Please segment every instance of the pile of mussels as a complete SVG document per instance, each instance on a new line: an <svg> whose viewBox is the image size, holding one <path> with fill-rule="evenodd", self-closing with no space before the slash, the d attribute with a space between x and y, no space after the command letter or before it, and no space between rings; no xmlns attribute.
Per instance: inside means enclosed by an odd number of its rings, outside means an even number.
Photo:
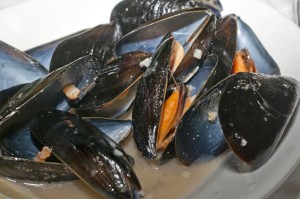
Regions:
<svg viewBox="0 0 300 199"><path fill-rule="evenodd" d="M244 162L255 168L262 166L272 155L299 101L299 82L292 78L280 76L280 69L262 45L250 27L236 15L221 16L222 7L219 1L194 0L168 1L123 0L112 10L110 23L87 29L24 52L18 50L0 41L1 82L0 87L0 141L1 147L0 172L2 176L18 179L46 181L58 181L73 180L78 177L102 196L112 198L142 198L140 183L131 166L135 161L121 148L120 143L132 132L137 148L145 158L164 165L172 158L176 158L185 165L195 164L213 159L229 148ZM47 146L50 154L45 153ZM124 120L125 115L131 119Z"/></svg>

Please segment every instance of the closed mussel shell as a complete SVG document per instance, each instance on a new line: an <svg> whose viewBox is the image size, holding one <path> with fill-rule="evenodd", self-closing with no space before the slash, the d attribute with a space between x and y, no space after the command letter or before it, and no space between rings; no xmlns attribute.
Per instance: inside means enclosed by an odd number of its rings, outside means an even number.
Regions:
<svg viewBox="0 0 300 199"><path fill-rule="evenodd" d="M224 135L229 146L235 152L239 158L248 163L255 168L259 167L265 163L270 158L279 142L299 100L299 84L295 79L279 76L265 75L250 73L239 73L230 79L232 79L228 84L221 98L219 108L219 115Z"/></svg>

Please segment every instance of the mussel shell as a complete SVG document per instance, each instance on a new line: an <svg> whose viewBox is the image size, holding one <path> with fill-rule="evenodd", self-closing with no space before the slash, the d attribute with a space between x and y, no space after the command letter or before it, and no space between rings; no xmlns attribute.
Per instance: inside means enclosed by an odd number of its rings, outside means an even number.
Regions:
<svg viewBox="0 0 300 199"><path fill-rule="evenodd" d="M186 83L189 87L189 93L191 97L191 99L195 99L198 96L207 80L212 71L217 65L218 61L218 57L216 55L212 54L211 54L207 56L204 62L190 80Z"/></svg>
<svg viewBox="0 0 300 199"><path fill-rule="evenodd" d="M13 131L11 130L9 134L1 140L0 175L13 179L37 181L45 181L50 182L75 180L77 178L69 168L65 165L60 163L53 155L44 162L35 162L31 160L35 157L42 148L43 146L40 142L33 137L30 131L29 123L27 123L19 128L18 128ZM132 124L130 120L110 120L102 118L84 118L85 120L90 122L118 144L124 140L132 131Z"/></svg>
<svg viewBox="0 0 300 199"><path fill-rule="evenodd" d="M20 158L31 159L36 156L37 153L42 149L43 145L31 135L29 124L30 123L26 123L22 125L18 125L10 129L10 133L2 138L0 142L1 146L1 154L7 156L12 156ZM113 120L101 118L94 117L92 118L84 118L84 120L88 121L112 139L119 145L132 131L132 122L129 120ZM53 158L47 158L47 161L57 161L57 159Z"/></svg>
<svg viewBox="0 0 300 199"><path fill-rule="evenodd" d="M43 44L27 50L24 52L29 55L38 61L49 71L50 69L50 64L52 56L55 50L59 44L63 42L63 41L83 32L87 30L83 30L78 32L77 32L55 40L48 43Z"/></svg>
<svg viewBox="0 0 300 199"><path fill-rule="evenodd" d="M21 51L1 41L0 42L0 80L0 91L21 84L29 83L46 75L47 71L40 63L28 55Z"/></svg>
<svg viewBox="0 0 300 199"><path fill-rule="evenodd" d="M171 160L176 157L175 143L175 139L173 139L168 145L161 155L157 162L157 164L161 165L166 163L170 161Z"/></svg>
<svg viewBox="0 0 300 199"><path fill-rule="evenodd" d="M223 92L227 84L228 78L222 81L216 85L203 95L197 99L187 111L182 118L177 128L177 131L175 135L175 147L177 158L185 165L189 165L195 162L202 162L210 160L216 157L222 153L228 148L223 133L219 119L217 115L219 107L219 102L221 98Z"/></svg>
<svg viewBox="0 0 300 199"><path fill-rule="evenodd" d="M199 28L199 30L195 31L195 35L191 36L191 40L187 43L192 46L186 46L184 47L188 50L180 64L176 70L173 75L177 82L185 83L187 76L188 78L192 72L197 68L201 68L203 64L204 61L209 53L212 44L216 29L216 17L215 15L211 15L208 20L205 21ZM194 55L197 51L202 54L200 58Z"/></svg>
<svg viewBox="0 0 300 199"><path fill-rule="evenodd" d="M269 74L280 75L280 70L277 64L276 63L265 48L251 28L239 17L236 17L238 30L237 45L237 50L241 50L241 49L245 48L249 51L250 55L251 59L252 58L259 73Z"/></svg>
<svg viewBox="0 0 300 199"><path fill-rule="evenodd" d="M135 28L144 23L170 13L182 10L186 10L194 8L206 8L213 9L217 13L222 12L222 7L221 3L217 0L212 1L202 0L194 0L196 1L186 0L179 1L173 0L162 0L158 1L152 0L142 0L136 1L128 0L124 0L117 4L114 8L111 14L111 21L117 21L121 26L123 34L126 34Z"/></svg>
<svg viewBox="0 0 300 199"><path fill-rule="evenodd" d="M144 52L133 52L125 54L118 59L112 61L102 69L100 71L94 86L87 94L75 107L77 112L85 116L97 116L109 118L116 118L122 115L128 110L132 103L134 99L138 81L141 77L145 70L140 64L144 59L149 58L151 54Z"/></svg>
<svg viewBox="0 0 300 199"><path fill-rule="evenodd" d="M73 62L65 66L58 70L54 71L48 75L29 84L23 87L5 104L0 109L0 137L2 137L5 132L9 132L9 129L12 124L17 125L30 120L37 113L48 108L53 108L60 102L67 99L62 91L65 86L72 84L76 85L81 91L79 98L82 98L90 88L97 77L99 66L98 58L93 56L87 56Z"/></svg>
<svg viewBox="0 0 300 199"><path fill-rule="evenodd" d="M37 115L31 122L31 130L34 136L45 145L50 147L52 151L59 159L70 167L77 176L102 196L113 198L140 198L139 196L141 187L128 159L126 153L115 143L107 136L92 125L75 115L65 112L53 110L54 111L44 111Z"/></svg>
<svg viewBox="0 0 300 199"><path fill-rule="evenodd" d="M118 26L115 22L111 24L99 25L93 28L89 29L66 40L59 44L56 48L51 59L50 72L60 67L70 63L77 59L84 56L91 55L96 55L99 57L101 65L103 65L113 57L113 49L115 42L119 40L122 35Z"/></svg>
<svg viewBox="0 0 300 199"><path fill-rule="evenodd" d="M212 71L199 94L199 97L205 93L211 88L222 80L229 76L231 71L233 61L236 50L237 36L237 24L235 16L229 15L225 17L218 20L217 31L212 45L211 54L218 56L218 61L216 67Z"/></svg>
<svg viewBox="0 0 300 199"><path fill-rule="evenodd" d="M206 25L205 21L206 22L211 16L213 14L206 10L191 10L189 11L174 13L171 15L165 16L156 20L150 21L146 23L135 29L126 35L116 44L115 51L116 55L119 56L128 52L137 51L144 51L154 53L157 47L163 38L167 33L171 31L175 39L184 47L191 44L189 42L191 36L196 34L194 32L199 30L202 25Z"/></svg>
<svg viewBox="0 0 300 199"><path fill-rule="evenodd" d="M118 144L119 144L128 137L128 136L132 131L132 121L130 120L114 120L101 118L97 118L93 117L94 118L83 118L87 121L88 121L99 129L107 135Z"/></svg>
<svg viewBox="0 0 300 199"><path fill-rule="evenodd" d="M133 134L137 147L144 157L148 159L153 159L156 155L156 145L159 126L160 119L166 92L169 76L170 58L170 54L172 46L173 38L169 32L163 39L156 52L153 58L151 63L145 72L140 80L137 91L136 97L134 103L132 115L133 126L134 130Z"/></svg>
<svg viewBox="0 0 300 199"><path fill-rule="evenodd" d="M219 115L223 131L230 148L237 154L239 158L248 163L255 168L259 167L267 161L273 153L292 115L299 100L299 84L295 79L278 76L265 75L248 73L237 73L228 84L220 102L219 109Z"/></svg>
<svg viewBox="0 0 300 199"><path fill-rule="evenodd" d="M32 160L42 148L43 146L37 140L33 138L30 132L29 125L28 121L27 123L10 128L10 133L6 136L1 139L1 155L10 156L27 159Z"/></svg>
<svg viewBox="0 0 300 199"><path fill-rule="evenodd" d="M26 159L19 158L13 157L0 156L0 163L1 167L0 171L0 175L12 179L38 181L54 182L69 181L79 179L73 173L66 165L58 163L48 163L36 162Z"/></svg>
<svg viewBox="0 0 300 199"><path fill-rule="evenodd" d="M1 107L10 100L10 98L14 96L20 89L26 85L27 84L20 84L15 86L14 86L0 91L0 107Z"/></svg>

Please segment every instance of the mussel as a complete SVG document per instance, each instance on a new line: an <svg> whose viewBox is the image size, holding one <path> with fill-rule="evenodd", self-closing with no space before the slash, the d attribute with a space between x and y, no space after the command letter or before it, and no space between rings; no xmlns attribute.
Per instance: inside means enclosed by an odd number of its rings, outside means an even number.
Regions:
<svg viewBox="0 0 300 199"><path fill-rule="evenodd" d="M189 0L182 0L178 1L172 0L163 0L159 1L151 0L135 0L137 1L129 0L123 0L113 8L111 15L111 21L117 21L121 26L123 34L126 34L135 28L142 24L146 22L163 16L177 11L185 10L197 8L207 9L211 9L219 15L222 10L222 4L217 0L210 1L202 0L197 0L193 1Z"/></svg>
<svg viewBox="0 0 300 199"><path fill-rule="evenodd" d="M94 81L96 80L99 68L98 62L98 58L92 56L88 56L75 61L70 64L65 66L58 70L54 71L48 75L29 84L23 87L11 97L9 101L0 108L0 137L9 132L9 129L14 126L28 121L37 113L48 108L56 107L59 109L69 109L70 107L68 101L73 102L82 98L91 87ZM79 92L75 99L70 99L64 95L63 89L70 85L76 86L76 87ZM35 105L39 103L39 107Z"/></svg>
<svg viewBox="0 0 300 199"><path fill-rule="evenodd" d="M131 167L131 160L121 147L119 146L111 139L92 125L79 117L63 111L50 110L39 113L31 122L31 131L36 138L45 145L51 148L52 152L63 162L68 165L77 176L102 196L112 198L140 198L140 194L141 186L134 172Z"/></svg>
<svg viewBox="0 0 300 199"><path fill-rule="evenodd" d="M121 56L121 57L110 62L101 69L98 76L94 86L80 102L75 106L76 112L82 115L87 116L97 116L109 118L116 118L120 117L129 110L135 97L135 94L138 82L145 70L143 63L143 61L151 57L151 53L135 51L137 52L127 53Z"/></svg>
<svg viewBox="0 0 300 199"><path fill-rule="evenodd" d="M121 38L117 43L115 49L115 54L119 56L128 52L137 51L144 51L154 53L157 47L167 32L172 32L174 39L180 43L184 48L185 53L190 49L194 42L202 31L206 29L204 28L210 19L214 17L214 16L210 11L201 9L199 10L192 10L183 12L173 13L167 16L164 16L155 20L152 20L144 24L133 30L126 35ZM208 44L210 43L209 39L211 35L207 35L208 37L202 37Z"/></svg>
<svg viewBox="0 0 300 199"><path fill-rule="evenodd" d="M135 99L132 116L134 132L134 138L138 148L145 157L149 159L153 159L156 155L157 150L156 146L161 115L162 110L162 106L164 102L165 94L168 81L169 77L170 59L170 54L173 42L173 38L169 32L163 39L161 43L157 49L157 51L152 59L151 63L145 72L139 83L137 90L137 95Z"/></svg>
<svg viewBox="0 0 300 199"><path fill-rule="evenodd" d="M37 139L33 137L30 130L29 123L26 123L23 127L11 129L9 134L1 139L1 147L0 166L1 170L0 175L13 179L18 180L45 181L50 182L75 180L77 178L69 168L69 167L63 164L52 155L46 159L46 162L39 160L40 159L35 160L40 151L42 151L43 146ZM130 120L110 120L101 118L97 118L83 118L92 124L112 139L119 145L132 131L132 125Z"/></svg>
<svg viewBox="0 0 300 199"><path fill-rule="evenodd" d="M196 161L210 159L218 155L226 149L227 145L243 160L255 168L259 167L269 159L280 139L286 126L298 103L299 99L299 85L296 80L279 76L267 75L251 73L238 73L225 79L211 89L197 100L186 113L180 123L177 130L175 139L176 155L183 164L189 165Z"/></svg>
<svg viewBox="0 0 300 199"><path fill-rule="evenodd" d="M102 67L109 61L113 58L113 49L115 42L119 40L122 35L120 29L116 23L111 24L99 25L93 28L86 30L67 39L60 43L55 49L51 58L50 69L48 70L52 71L58 68L70 63L79 58L89 55L94 55L99 57L100 65Z"/></svg>

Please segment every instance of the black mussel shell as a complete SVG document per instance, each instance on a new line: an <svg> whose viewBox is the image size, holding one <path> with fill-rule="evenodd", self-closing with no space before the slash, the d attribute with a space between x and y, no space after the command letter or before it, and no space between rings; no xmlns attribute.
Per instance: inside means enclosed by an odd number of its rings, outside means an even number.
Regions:
<svg viewBox="0 0 300 199"><path fill-rule="evenodd" d="M44 77L24 86L0 108L0 137L2 137L5 132L9 133L9 128L13 125L17 125L30 120L34 115L43 110L60 106L62 101L67 101L62 89L71 84L75 85L80 91L79 99L81 99L91 87L98 76L99 62L97 57L92 56L88 56L77 60L51 73Z"/></svg>
<svg viewBox="0 0 300 199"><path fill-rule="evenodd" d="M206 82L213 69L217 66L218 61L218 57L216 55L212 54L211 54L207 56L204 62L197 70L195 74L193 74L192 78L185 84L189 86L189 94L192 100L193 100L198 96Z"/></svg>
<svg viewBox="0 0 300 199"><path fill-rule="evenodd" d="M148 159L153 159L156 155L156 145L160 119L166 92L169 77L170 57L171 47L172 49L173 38L169 32L163 39L156 52L153 58L151 63L143 75L139 82L136 97L134 103L132 115L133 127L134 131L133 134L137 147L142 154L144 156Z"/></svg>
<svg viewBox="0 0 300 199"><path fill-rule="evenodd" d="M27 50L24 52L29 55L38 61L49 71L50 69L50 64L52 56L55 50L59 44L68 39L72 37L85 31L87 30L83 30L78 32L77 32L55 40L48 43L43 44Z"/></svg>
<svg viewBox="0 0 300 199"><path fill-rule="evenodd" d="M10 129L10 133L2 138L0 142L1 146L1 154L7 156L12 156L20 158L29 159L29 160L34 158L38 152L42 149L43 145L36 140L31 134L29 127L29 122L24 124L16 125ZM129 120L113 120L101 118L93 117L91 118L82 118L87 121L88 121L112 139L119 145L132 131L132 122ZM53 158L51 159L47 158L47 161L58 161Z"/></svg>
<svg viewBox="0 0 300 199"><path fill-rule="evenodd" d="M76 106L76 111L82 115L87 116L97 116L109 118L115 118L119 117L127 111L130 107L134 99L138 81L141 77L145 70L141 65L142 61L148 58L152 55L149 53L135 51L137 52L128 53L123 55L118 59L112 61L108 64L102 69L100 71L94 86L87 94Z"/></svg>
<svg viewBox="0 0 300 199"><path fill-rule="evenodd" d="M299 84L295 79L274 75L268 75L252 73L238 73L228 77L220 82L199 98L195 102L183 117L178 127L175 137L175 148L178 159L185 165L189 165L197 161L206 161L220 154L227 148L227 144L240 159L249 164L254 168L260 167L270 158L277 146L292 115L299 101L299 97L300 91Z"/></svg>
<svg viewBox="0 0 300 199"><path fill-rule="evenodd" d="M112 139L118 144L119 144L128 137L128 136L132 131L132 121L130 120L113 120L109 119L99 118L91 117L93 118L83 118L87 121L88 121L98 128L100 130L110 137Z"/></svg>
<svg viewBox="0 0 300 199"><path fill-rule="evenodd" d="M107 136L96 128L96 127L85 121L78 116L65 112L55 110L51 111L44 111L37 115L31 122L31 130L34 136L45 145L51 148L52 152L63 162L68 165L77 176L97 192L101 195L110 198L140 198L140 194L141 186L134 172L131 167L130 161L123 149Z"/></svg>
<svg viewBox="0 0 300 199"><path fill-rule="evenodd" d="M33 159L43 147L41 143L33 137L30 131L29 123L25 123L25 124L13 129L10 129L10 133L6 136L2 138L1 143L0 170L0 175L6 177L13 179L37 181L45 181L50 182L74 180L78 178L73 173L66 165L62 164L52 155L44 162L35 162ZM132 124L130 120L110 120L102 118L84 118L85 120L90 122L118 144L124 140L132 131Z"/></svg>
<svg viewBox="0 0 300 199"><path fill-rule="evenodd" d="M115 50L115 54L119 56L128 52L137 51L144 51L154 53L163 38L168 32L172 32L174 39L180 43L184 47L186 52L190 48L195 38L203 29L203 27L207 25L207 21L211 18L213 14L206 10L188 10L190 11L172 13L172 14L146 23L140 26L124 36L122 38L116 45Z"/></svg>
<svg viewBox="0 0 300 199"><path fill-rule="evenodd" d="M140 0L136 1L128 0L124 0L117 4L114 8L111 14L111 21L117 21L121 26L123 34L126 34L135 28L142 24L146 22L174 12L182 10L186 10L196 8L202 8L211 9L215 11L218 15L222 11L222 7L221 3L217 0L210 1L202 0L183 0L179 1L173 0L162 0L158 1L152 0Z"/></svg>
<svg viewBox="0 0 300 199"><path fill-rule="evenodd" d="M255 168L259 167L265 163L270 158L279 142L299 100L299 84L295 79L278 76L267 75L248 73L239 73L232 77L225 90L220 101L219 110L219 115L223 131L228 144L233 151L237 154L239 158L248 163Z"/></svg>
<svg viewBox="0 0 300 199"><path fill-rule="evenodd" d="M160 164L164 164L176 157L175 144L175 139L173 139L168 145L159 158L157 162L157 164L162 165Z"/></svg>
<svg viewBox="0 0 300 199"><path fill-rule="evenodd" d="M211 88L219 82L229 76L231 71L233 61L236 50L237 36L237 25L235 16L231 15L227 16L218 20L218 21L216 34L212 44L211 54L218 56L218 61L216 67L212 71L204 85L198 96L200 96L207 92Z"/></svg>
<svg viewBox="0 0 300 199"><path fill-rule="evenodd" d="M110 60L113 56L113 48L116 42L120 39L122 35L119 28L118 24L114 23L110 24L100 25L93 28L89 29L66 40L59 44L55 50L51 59L50 72L60 67L70 63L77 59L84 56L91 55L95 55L99 57L101 65L103 65Z"/></svg>
<svg viewBox="0 0 300 199"><path fill-rule="evenodd" d="M0 91L0 107L1 107L9 101L7 100L11 100L9 99L14 96L20 89L26 85L27 84L19 84L19 85L8 88Z"/></svg>
<svg viewBox="0 0 300 199"><path fill-rule="evenodd" d="M0 91L6 89L22 84L29 83L38 79L46 75L48 71L37 61L25 53L1 41L0 42Z"/></svg>
<svg viewBox="0 0 300 199"><path fill-rule="evenodd" d="M203 26L199 26L199 30L195 31L195 35L191 36L191 41L188 42L188 45L192 45L184 48L188 51L187 52L184 57L180 64L176 70L173 75L177 82L185 83L189 79L190 75L194 73L198 73L199 68L201 68L211 48L216 29L216 20L217 22L215 15L212 15L207 21L203 22Z"/></svg>
<svg viewBox="0 0 300 199"><path fill-rule="evenodd" d="M177 158L185 165L189 165L195 162L202 162L210 160L216 157L222 153L228 148L225 139L218 116L219 102L228 80L225 79L211 89L199 98L197 98L190 108L187 111L182 118L177 128L175 136L175 147Z"/></svg>
<svg viewBox="0 0 300 199"><path fill-rule="evenodd" d="M67 181L79 179L73 173L66 165L58 163L51 163L35 162L27 159L19 158L14 157L0 156L0 175L8 178L22 180L38 181L55 182Z"/></svg>

